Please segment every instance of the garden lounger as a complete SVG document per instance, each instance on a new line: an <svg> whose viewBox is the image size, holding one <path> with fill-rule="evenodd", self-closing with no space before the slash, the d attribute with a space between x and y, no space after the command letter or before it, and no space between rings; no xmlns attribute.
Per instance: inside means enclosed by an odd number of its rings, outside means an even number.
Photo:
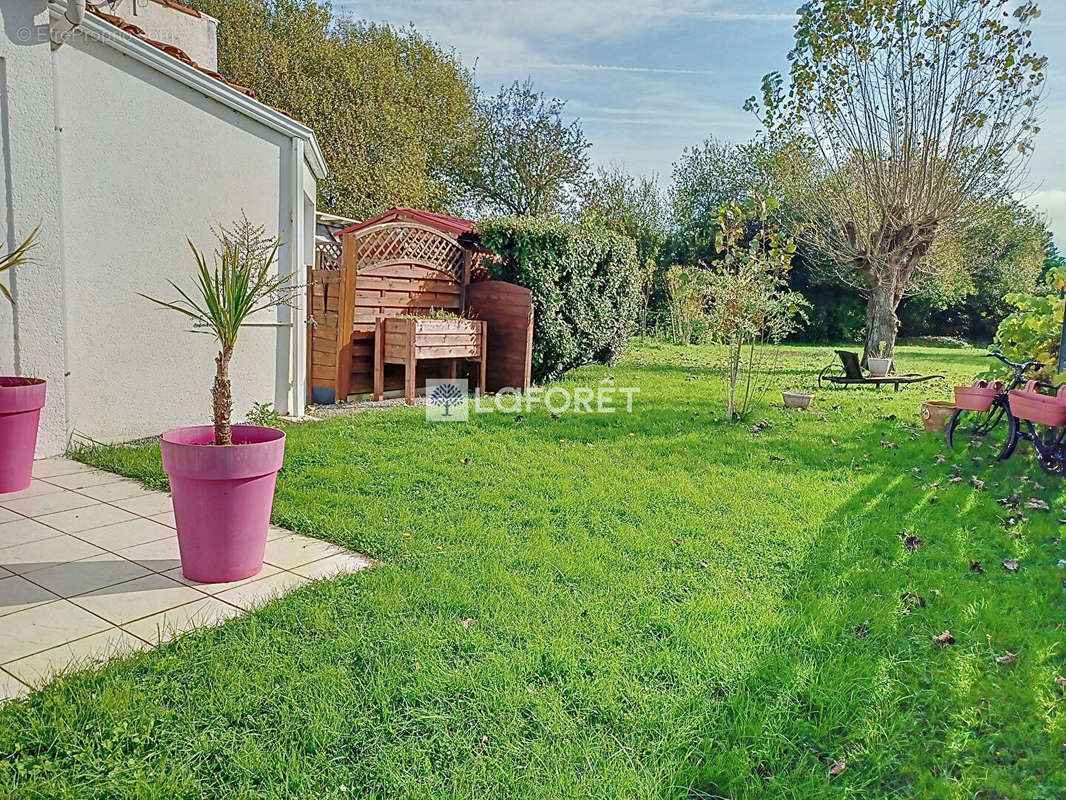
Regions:
<svg viewBox="0 0 1066 800"><path fill-rule="evenodd" d="M858 354L853 352L841 350L834 350L840 359L841 365L833 363L824 368L820 373L818 379L818 386L822 389L826 382L843 386L858 385L869 385L880 386L886 384L893 384L896 392L901 385L921 382L946 377L942 375L919 375L915 373L891 375L883 377L875 377L864 375L861 368Z"/></svg>

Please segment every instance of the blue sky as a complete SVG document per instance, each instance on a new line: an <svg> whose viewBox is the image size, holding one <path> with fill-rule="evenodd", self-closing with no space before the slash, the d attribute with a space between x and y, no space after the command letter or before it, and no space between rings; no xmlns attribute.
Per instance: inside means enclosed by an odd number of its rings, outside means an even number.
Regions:
<svg viewBox="0 0 1066 800"><path fill-rule="evenodd" d="M581 119L596 163L619 163L637 174L657 174L668 183L672 165L685 147L699 143L709 135L739 141L749 138L757 128L754 118L742 110L744 99L757 92L761 76L772 69L786 70L797 0L527 0L369 0L335 0L335 7L349 10L361 18L401 25L410 23L445 47L454 49L486 91L529 75L543 92L568 100L567 112ZM1047 212L1061 248L1066 250L1066 56L1066 0L1042 0L1043 17L1035 24L1034 41L1051 60L1043 113L1044 124L1032 162L1025 200Z"/></svg>

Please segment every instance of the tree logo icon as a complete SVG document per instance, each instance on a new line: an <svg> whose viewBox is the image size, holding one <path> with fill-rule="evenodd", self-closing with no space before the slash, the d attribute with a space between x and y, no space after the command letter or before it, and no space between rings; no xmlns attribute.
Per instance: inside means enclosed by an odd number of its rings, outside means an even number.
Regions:
<svg viewBox="0 0 1066 800"><path fill-rule="evenodd" d="M467 396L467 379L445 380L437 380L429 379L426 386L427 404L427 420L434 421L466 421L468 417Z"/></svg>

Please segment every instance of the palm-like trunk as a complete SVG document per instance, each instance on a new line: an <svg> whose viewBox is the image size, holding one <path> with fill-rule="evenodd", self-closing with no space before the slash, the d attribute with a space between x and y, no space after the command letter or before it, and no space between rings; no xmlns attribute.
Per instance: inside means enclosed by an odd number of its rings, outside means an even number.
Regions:
<svg viewBox="0 0 1066 800"><path fill-rule="evenodd" d="M232 445L231 422L232 405L231 384L228 373L229 365L234 348L230 345L224 347L216 357L216 375L214 381L212 393L213 403L213 416L215 436L214 445Z"/></svg>

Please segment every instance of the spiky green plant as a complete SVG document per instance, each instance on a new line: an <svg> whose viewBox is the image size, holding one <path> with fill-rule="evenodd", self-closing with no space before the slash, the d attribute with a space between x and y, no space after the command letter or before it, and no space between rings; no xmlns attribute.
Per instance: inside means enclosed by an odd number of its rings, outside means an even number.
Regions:
<svg viewBox="0 0 1066 800"><path fill-rule="evenodd" d="M30 263L34 260L28 254L38 246L37 237L40 226L34 228L22 243L12 251L0 257L0 274L15 267ZM6 285L0 282L0 293L14 306L14 299Z"/></svg>
<svg viewBox="0 0 1066 800"><path fill-rule="evenodd" d="M240 329L253 313L290 302L290 274L281 277L271 274L281 240L266 237L264 229L243 219L230 230L221 227L217 234L219 243L214 255L214 266L209 266L203 253L189 240L196 263L194 289L188 292L172 281L168 281L181 297L170 303L141 293L144 298L192 319L194 331L213 334L221 347L216 358L216 373L212 390L214 439L216 445L232 445L231 425L232 397L229 368Z"/></svg>

